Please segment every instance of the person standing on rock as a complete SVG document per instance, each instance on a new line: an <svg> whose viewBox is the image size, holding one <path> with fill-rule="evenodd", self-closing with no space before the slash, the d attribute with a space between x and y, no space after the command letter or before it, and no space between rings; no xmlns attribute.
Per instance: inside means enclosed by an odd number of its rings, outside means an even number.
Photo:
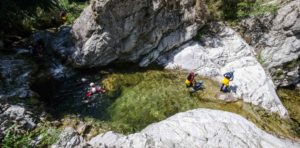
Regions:
<svg viewBox="0 0 300 148"><path fill-rule="evenodd" d="M229 92L229 88L228 90L229 86L229 82L233 80L234 76L234 71L230 71L232 72L228 72L223 75L224 77L224 78L221 82L221 86L220 91L222 91L226 93L227 92Z"/></svg>
<svg viewBox="0 0 300 148"><path fill-rule="evenodd" d="M194 82L195 82L195 77L198 75L196 74L192 71L192 73L191 71L187 77L186 82L185 80L186 87L192 87Z"/></svg>

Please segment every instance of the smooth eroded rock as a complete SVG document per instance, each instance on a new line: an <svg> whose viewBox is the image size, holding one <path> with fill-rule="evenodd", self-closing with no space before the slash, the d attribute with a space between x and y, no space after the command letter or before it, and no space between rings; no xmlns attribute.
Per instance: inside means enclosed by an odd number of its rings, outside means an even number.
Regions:
<svg viewBox="0 0 300 148"><path fill-rule="evenodd" d="M210 35L203 35L201 42L191 42L179 48L175 51L169 52L159 58L159 62L169 69L180 67L180 68L188 70L194 70L201 75L215 78L220 82L222 79L224 73L229 71L234 70L234 79L230 84L232 88L231 94L238 98L240 98L247 102L260 106L272 112L277 112L282 117L287 117L288 113L278 97L275 90L275 86L260 64L255 58L253 48L246 43L235 31L228 27L217 25L213 25L213 29L219 28L219 31Z"/></svg>
<svg viewBox="0 0 300 148"><path fill-rule="evenodd" d="M177 47L190 40L196 35L199 28L204 25L204 18L206 11L205 5L202 0L187 0L183 1L173 0L164 1L160 0L146 0L142 1L138 0L94 0L82 13L80 17L75 22L72 28L72 33L76 41L76 51L73 56L76 66L89 67L104 66L110 63L133 62L138 63L142 66L146 66L157 59L161 52Z"/></svg>
<svg viewBox="0 0 300 148"><path fill-rule="evenodd" d="M263 16L256 17L252 17L241 22L241 26L244 28L245 32L244 36L248 36L252 40L251 45L255 46L260 61L263 65L270 73L273 79L276 86L284 86L297 85L300 81L300 15L300 0L295 0L285 3L281 7L276 14L267 14Z"/></svg>
<svg viewBox="0 0 300 148"><path fill-rule="evenodd" d="M233 147L237 148L242 147L263 147L267 148L271 147L274 148L289 147L291 148L300 146L299 141L298 143L287 140L280 139L265 132L258 128L252 123L240 116L232 113L222 111L206 109L197 109L177 114L165 120L150 125L140 132L126 136L113 132L108 132L97 136L91 139L88 143L91 147L118 147L129 148L152 147L163 147L167 148L172 147L184 147L188 148L199 147Z"/></svg>

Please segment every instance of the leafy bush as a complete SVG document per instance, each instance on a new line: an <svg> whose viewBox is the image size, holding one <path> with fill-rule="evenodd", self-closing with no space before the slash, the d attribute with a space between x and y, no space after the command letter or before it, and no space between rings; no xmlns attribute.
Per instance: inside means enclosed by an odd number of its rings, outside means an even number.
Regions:
<svg viewBox="0 0 300 148"><path fill-rule="evenodd" d="M53 20L60 20L59 15L62 10L66 11L68 13L68 17L67 23L71 23L80 13L82 9L86 6L87 2L77 2L66 0L25 0L27 1L21 0L0 0L0 24L2 32L6 34L11 34L25 36L29 35L33 31L39 29L44 29L57 26L61 24L59 21L54 22Z"/></svg>
<svg viewBox="0 0 300 148"><path fill-rule="evenodd" d="M276 5L270 4L266 4L265 1L259 0L206 0L212 19L217 19L217 20L221 19L228 20L236 20L244 18L250 16L254 16L261 15L267 13L274 13L278 9Z"/></svg>
<svg viewBox="0 0 300 148"><path fill-rule="evenodd" d="M27 148L32 147L32 146L31 142L36 139L38 139L41 141L35 146L42 147L46 147L56 142L58 139L60 132L60 130L56 128L50 127L47 125L42 126L32 131L29 131L25 133L21 134L13 130L14 125L10 128L8 130L2 142L2 147L5 148L18 147Z"/></svg>
<svg viewBox="0 0 300 148"><path fill-rule="evenodd" d="M237 12L237 18L244 18L250 16L255 16L262 15L268 13L274 13L276 12L278 8L277 6L272 4L273 5L264 5L260 2L252 3L246 2L242 2L238 4L238 8L239 8Z"/></svg>
<svg viewBox="0 0 300 148"><path fill-rule="evenodd" d="M67 12L67 24L69 24L73 23L74 20L78 17L79 17L79 16L81 12L87 5L88 4L84 1L78 1L62 0L58 0L58 4L61 9Z"/></svg>

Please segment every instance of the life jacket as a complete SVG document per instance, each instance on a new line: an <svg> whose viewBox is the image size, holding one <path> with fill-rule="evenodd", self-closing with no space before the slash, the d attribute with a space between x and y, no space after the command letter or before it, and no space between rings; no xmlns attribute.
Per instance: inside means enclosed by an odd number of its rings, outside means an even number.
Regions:
<svg viewBox="0 0 300 148"><path fill-rule="evenodd" d="M188 86L192 85L191 84L191 80L190 82L187 78L185 81L185 84Z"/></svg>
<svg viewBox="0 0 300 148"><path fill-rule="evenodd" d="M222 84L228 86L229 85L229 81L230 81L226 76L221 82Z"/></svg>

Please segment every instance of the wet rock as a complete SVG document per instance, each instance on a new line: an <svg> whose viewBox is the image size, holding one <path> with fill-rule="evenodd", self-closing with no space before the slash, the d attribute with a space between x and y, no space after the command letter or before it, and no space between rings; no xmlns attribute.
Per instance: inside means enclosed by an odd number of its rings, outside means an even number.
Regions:
<svg viewBox="0 0 300 148"><path fill-rule="evenodd" d="M73 40L72 35L70 32L71 28L67 26L65 26L60 28L60 30L56 33L54 33L46 31L40 31L36 33L32 36L32 40L33 44L38 44L36 43L40 42L44 43L44 47L42 52L43 58L43 62L38 64L40 64L47 69L46 72L50 74L52 78L59 80L62 80L74 74L74 71L70 68L68 68L68 64L70 66L71 61L71 57L74 52L74 44Z"/></svg>
<svg viewBox="0 0 300 148"><path fill-rule="evenodd" d="M65 26L63 27L61 27L59 31L57 33L53 33L46 31L40 31L34 34L31 39L34 44L35 44L39 41L42 41L45 45L45 49L44 54L46 54L49 56L53 56L53 54L58 55L62 61L67 61L74 51L74 43L72 38L72 34L70 33L71 27Z"/></svg>
<svg viewBox="0 0 300 148"><path fill-rule="evenodd" d="M196 109L188 112L180 113L160 122L152 124L147 127L139 133L131 134L127 136L113 132L108 132L97 136L91 139L88 143L91 147L122 147L126 148L155 147L184 147L188 148L195 147L263 147L267 148L272 147L276 148L287 147L299 147L300 143L282 139L280 139L263 131L250 122L238 115L231 113L222 111L206 109Z"/></svg>
<svg viewBox="0 0 300 148"><path fill-rule="evenodd" d="M277 12L277 14L269 14L262 16L256 17L252 17L241 22L241 26L245 31L244 35L252 38L251 44L257 48L257 53L260 61L263 65L271 74L276 86L284 86L297 85L300 81L300 33L300 0L296 0L285 3L281 7ZM276 69L283 69L280 71L274 70Z"/></svg>
<svg viewBox="0 0 300 148"><path fill-rule="evenodd" d="M199 28L204 25L204 18L206 11L206 9L202 0L191 0L179 1L175 0L169 1L146 0L142 1L138 0L116 0L118 1L108 0L103 1L99 0L95 0L83 11L81 15L74 23L72 29L72 33L77 42L74 57L75 64L79 66L90 67L103 66L113 62L133 62L140 63L141 66L146 66L155 60L159 55L163 51L169 50L173 48L181 45L185 42L192 39L196 35Z"/></svg>
<svg viewBox="0 0 300 148"><path fill-rule="evenodd" d="M252 47L250 46L233 30L220 24L212 24L212 28L213 28L219 31L212 34L203 35L201 42L190 42L175 51L166 53L159 58L159 63L165 65L165 68L173 69L179 66L183 69L194 70L201 75L214 78L221 82L224 73L229 71L234 70L234 79L230 84L233 89L230 94L237 98L241 98L245 101L262 107L272 112L277 112L282 117L288 117L288 112L282 104L276 93L274 84L270 78L265 72L263 68L258 61L257 61Z"/></svg>
<svg viewBox="0 0 300 148"><path fill-rule="evenodd" d="M237 98L232 95L228 93L227 94L223 93L218 93L220 94L217 94L216 98L222 100L226 102L234 102L238 100Z"/></svg>
<svg viewBox="0 0 300 148"><path fill-rule="evenodd" d="M17 58L14 56L9 55L5 56L3 55L1 56L0 57L0 82L1 80L0 87L0 95L2 95L1 99L2 98L4 99L16 97L22 99L32 97L36 95L30 88L30 83L33 66L27 61L23 59Z"/></svg>
<svg viewBox="0 0 300 148"><path fill-rule="evenodd" d="M60 135L58 142L56 142L53 146L52 144L51 148L62 148L60 147L68 148L72 148L77 147L81 144L85 142L85 141L73 128L69 127L68 127L66 128L65 128L63 132Z"/></svg>

